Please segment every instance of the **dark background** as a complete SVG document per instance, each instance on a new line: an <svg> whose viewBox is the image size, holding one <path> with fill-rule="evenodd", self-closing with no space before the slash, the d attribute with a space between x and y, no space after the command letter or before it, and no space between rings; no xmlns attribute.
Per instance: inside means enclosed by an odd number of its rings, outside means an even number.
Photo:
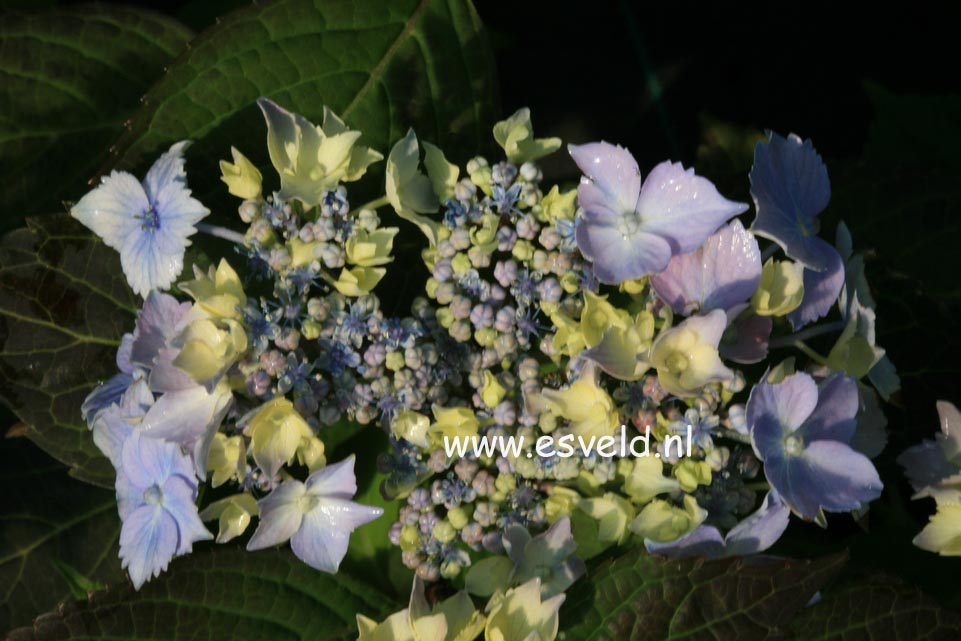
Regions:
<svg viewBox="0 0 961 641"><path fill-rule="evenodd" d="M556 135L571 143L602 139L628 146L644 171L666 158L694 165L718 182L726 196L748 199L747 171L713 174L704 146L719 122L735 125L735 131L772 130L811 138L828 163L836 197L825 217L834 224L840 215L851 223L857 247L869 250L868 277L879 292L879 339L905 377L903 392L889 408L891 443L877 463L886 484L885 496L872 506L871 517L856 523L847 515L831 519L831 534L796 522L775 551L808 556L842 548L851 549L853 566L865 572L885 571L918 583L954 607L961 607L957 582L961 561L941 559L912 547L910 541L934 508L930 501L909 502L910 492L895 463L896 454L936 430L935 399L950 398L961 404L961 344L957 332L961 303L958 285L940 286L961 272L961 232L955 220L961 212L961 164L952 150L961 130L961 33L949 4L900 3L895 10L866 9L846 14L844 3L770 3L765 5L661 2L641 4L620 0L538 2L475 0L497 57L503 112L530 105L537 135ZM867 147L876 115L869 91L873 85L898 95L918 94L938 97L899 122L898 145ZM193 0L176 2L127 2L167 12L198 32L211 24L216 16L248 2L235 0ZM921 193L933 187L948 194L909 214L875 224L874 214L901 191ZM930 155L911 144L914 128L931 130L930 108L939 113L945 104L955 126L935 145L944 155ZM553 180L576 179L576 169L563 153L545 163L545 171ZM932 242L907 255L898 250L907 240L929 237ZM0 2L0 6L41 8L50 2ZM887 151L877 169L871 163L879 148ZM907 169L896 168L901 153Z"/></svg>
<svg viewBox="0 0 961 641"><path fill-rule="evenodd" d="M854 156L861 152L873 114L862 83L872 81L895 93L928 94L961 93L961 32L951 3L899 3L895 9L848 9L844 3L754 3L632 2L628 0L509 0L475 0L475 6L487 27L499 68L502 106L507 113L524 104L532 108L536 130L574 142L602 138L628 146L644 168L666 158L692 163L701 135L701 118L707 114L723 121L810 137L827 158ZM216 16L246 4L248 0L125 0L114 4L140 5L168 13L198 32L211 24ZM37 8L55 4L83 4L45 0L0 0L0 7Z"/></svg>

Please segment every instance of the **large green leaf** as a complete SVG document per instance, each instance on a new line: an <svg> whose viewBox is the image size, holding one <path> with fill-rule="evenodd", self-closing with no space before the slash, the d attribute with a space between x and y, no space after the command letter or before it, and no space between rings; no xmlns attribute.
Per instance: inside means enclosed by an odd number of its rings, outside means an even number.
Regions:
<svg viewBox="0 0 961 641"><path fill-rule="evenodd" d="M309 640L313 641L354 640L357 634L355 619L357 612L379 619L399 607L392 599L374 587L362 583L342 573L330 575L309 568L285 549L251 553L236 549L215 549L197 553L172 563L168 572L135 592L129 587L95 594L88 601L70 603L57 612L39 617L31 628L16 629L9 637L10 641L42 641L94 639L131 640L135 639L265 641Z"/></svg>
<svg viewBox="0 0 961 641"><path fill-rule="evenodd" d="M113 583L123 577L117 553L117 542L120 526L114 493L79 482L69 477L65 468L45 455L25 439L4 439L0 444L0 481L4 489L0 497L0 604L0 630L27 624L39 613L50 609L71 595L70 570L95 583Z"/></svg>
<svg viewBox="0 0 961 641"><path fill-rule="evenodd" d="M873 577L867 581L850 584L831 591L823 600L813 607L802 610L790 624L791 638L801 641L953 641L961 637L961 614L941 608L934 599L926 596L918 589L885 577Z"/></svg>
<svg viewBox="0 0 961 641"><path fill-rule="evenodd" d="M80 413L81 403L95 385L116 373L115 354L123 333L132 329L137 304L121 270L118 254L106 248L80 224L65 215L53 215L28 220L28 228L13 231L0 240L0 381L0 397L26 425L26 436L71 468L71 473L83 480L112 488L114 475L112 467L95 446Z"/></svg>
<svg viewBox="0 0 961 641"><path fill-rule="evenodd" d="M812 561L761 559L712 561L694 560L673 561L649 555L640 548L601 565L570 589L561 613L561 629L566 631L566 641L636 640L669 641L677 639L699 640L734 639L745 641L768 638L778 627L791 619L844 564L845 555L837 555Z"/></svg>
<svg viewBox="0 0 961 641"><path fill-rule="evenodd" d="M230 145L237 146L263 167L266 163L265 129L254 102L260 95L269 97L319 123L325 104L364 134L364 143L384 152L412 126L421 137L436 142L456 158L475 153L491 139L490 129L496 116L493 61L476 13L468 0L278 0L257 4L231 13L192 43L190 49L146 95L144 105L133 118L131 128L116 146L116 157L109 166L142 167L174 141L193 138L191 186L211 206L227 193L218 179L217 161L229 155Z"/></svg>
<svg viewBox="0 0 961 641"><path fill-rule="evenodd" d="M175 21L157 13L134 8L96 5L62 8L40 13L5 13L0 21L0 136L0 212L0 229L10 229L26 215L60 209L62 199L76 199L85 189L84 184L106 159L109 145L121 135L124 121L137 107L139 98L189 40L191 33Z"/></svg>

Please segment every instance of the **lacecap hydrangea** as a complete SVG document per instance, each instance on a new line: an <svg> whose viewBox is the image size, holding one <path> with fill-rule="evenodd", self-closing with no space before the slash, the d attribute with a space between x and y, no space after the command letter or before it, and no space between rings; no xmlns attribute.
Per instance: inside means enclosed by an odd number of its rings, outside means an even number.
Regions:
<svg viewBox="0 0 961 641"><path fill-rule="evenodd" d="M820 215L831 201L827 169L810 141L772 133L758 144L748 183L754 206L724 197L708 179L674 161L657 164L645 176L628 149L602 141L566 147L581 176L579 186L546 185L537 160L565 149L558 138L535 138L528 109L522 109L492 129L503 158L473 157L461 168L411 130L385 154L360 144L362 136L327 108L319 125L265 98L258 101L267 126L267 151L276 176L267 177L236 147L220 167L225 188L238 199L238 231L200 222L209 212L189 192L181 142L161 157L142 182L117 171L73 207L72 214L120 252L124 273L145 303L117 354L118 374L93 391L82 409L96 443L116 468L122 559L137 587L213 533L201 524L218 522L217 543L242 538L250 551L290 542L294 554L319 571L337 572L353 531L380 517L387 501L401 503L388 537L414 578L410 606L381 623L358 616L359 638L430 638L508 639L519 630L552 640L565 590L585 573L587 560L611 547L641 545L658 555L715 557L759 553L775 544L793 517L826 525L825 512L861 512L883 489L871 459L884 447L884 418L876 408L898 388L897 375L875 340L873 300L848 230L840 224L833 243L821 236ZM330 435L347 427L385 432L389 450L355 454L375 458L383 477L381 506L356 503L355 455L328 461ZM233 242L236 251L182 276L188 244L197 230ZM388 312L382 285L392 268L413 272L422 287ZM461 591L430 612L423 585L446 580ZM644 436L647 454L599 451L597 442ZM517 443L517 448L451 451L450 442L482 440ZM376 198L357 205L349 196L359 182L368 193L376 175L384 176ZM545 437L574 446L546 454L534 447ZM216 501L196 502L203 484L218 488ZM398 257L399 239L418 243L421 250Z"/></svg>

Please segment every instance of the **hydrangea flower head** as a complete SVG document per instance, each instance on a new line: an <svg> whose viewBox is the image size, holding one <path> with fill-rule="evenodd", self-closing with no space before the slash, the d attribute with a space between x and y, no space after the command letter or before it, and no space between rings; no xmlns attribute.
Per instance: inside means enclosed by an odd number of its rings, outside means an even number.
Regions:
<svg viewBox="0 0 961 641"><path fill-rule="evenodd" d="M102 179L101 185L87 194L71 208L70 214L98 235L107 245L120 253L122 268L129 284L136 293L145 296L153 289L167 289L182 271L185 250L196 230L195 225L209 214L209 210L191 196L191 191L187 188L183 154L190 142L184 141L175 144L155 162L141 183L130 173L113 171Z"/></svg>
<svg viewBox="0 0 961 641"><path fill-rule="evenodd" d="M358 490L354 473L354 457L352 455L343 461L323 468L311 474L305 483L294 480L285 481L258 503L261 516L257 529L247 545L248 550L264 549L290 540L294 554L313 568L335 574L346 553L350 535L354 529L379 517L383 509L359 504L350 500Z"/></svg>
<svg viewBox="0 0 961 641"><path fill-rule="evenodd" d="M602 282L614 284L662 271L674 255L694 251L727 220L747 209L747 205L729 201L721 196L709 180L695 175L692 169L685 170L680 163L664 162L656 165L642 185L640 170L634 158L626 149L604 142L568 146L570 154L584 175L578 190L578 198L583 211L577 222L576 241L582 254L593 261L595 276Z"/></svg>
<svg viewBox="0 0 961 641"><path fill-rule="evenodd" d="M821 510L837 512L851 511L880 496L882 485L878 473L869 459L849 446L855 430L859 401L856 381L841 374L834 374L818 385L809 374L799 372L786 377L780 383L770 384L766 377L752 390L746 409L746 419L755 453L764 463L765 474L770 484L796 513L808 520L818 518Z"/></svg>
<svg viewBox="0 0 961 641"><path fill-rule="evenodd" d="M116 484L119 514L123 522L120 538L120 558L136 588L165 569L174 556L189 553L194 542L213 538L204 527L196 508L197 485L192 462L176 445L155 439L143 437L134 431L124 444Z"/></svg>

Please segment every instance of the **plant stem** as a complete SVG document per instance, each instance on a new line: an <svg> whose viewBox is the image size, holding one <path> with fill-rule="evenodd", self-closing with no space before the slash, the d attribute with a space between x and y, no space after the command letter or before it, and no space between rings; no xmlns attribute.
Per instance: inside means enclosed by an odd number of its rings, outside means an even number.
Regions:
<svg viewBox="0 0 961 641"><path fill-rule="evenodd" d="M827 359L816 352L801 340L794 340L793 346L806 355L814 361L821 365L827 365Z"/></svg>
<svg viewBox="0 0 961 641"><path fill-rule="evenodd" d="M220 226L203 223L197 223L196 228L201 232L235 243L242 246L246 245L244 235L240 233Z"/></svg>
<svg viewBox="0 0 961 641"><path fill-rule="evenodd" d="M371 201L363 205L357 209L359 211L365 209L370 209L375 210L378 208L389 204L389 200L386 195L382 197Z"/></svg>
<svg viewBox="0 0 961 641"><path fill-rule="evenodd" d="M775 339L769 342L769 349L773 349L793 346L796 341L801 341L825 334L843 330L846 324L843 321L838 320L833 322L809 328L793 334Z"/></svg>

